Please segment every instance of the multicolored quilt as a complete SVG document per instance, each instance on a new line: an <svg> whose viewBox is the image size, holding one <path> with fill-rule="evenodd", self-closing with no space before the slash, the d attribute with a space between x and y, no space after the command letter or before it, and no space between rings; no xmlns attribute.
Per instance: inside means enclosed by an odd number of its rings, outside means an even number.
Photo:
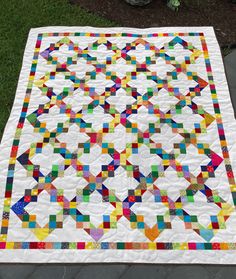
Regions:
<svg viewBox="0 0 236 279"><path fill-rule="evenodd" d="M236 125L219 48L212 27L206 27L133 29L129 28L47 27L30 30L13 108L2 139L0 157L0 228L0 262L127 262L168 263L236 263L236 186L233 172L236 168Z"/></svg>

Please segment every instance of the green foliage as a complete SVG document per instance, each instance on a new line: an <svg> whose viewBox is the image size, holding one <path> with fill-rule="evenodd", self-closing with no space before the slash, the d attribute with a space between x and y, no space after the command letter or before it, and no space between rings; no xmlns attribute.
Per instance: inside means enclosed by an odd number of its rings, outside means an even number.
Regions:
<svg viewBox="0 0 236 279"><path fill-rule="evenodd" d="M177 11L182 4L183 2L188 6L198 6L202 3L200 2L205 3L203 2L207 0L167 0L167 6L172 9L172 10Z"/></svg>
<svg viewBox="0 0 236 279"><path fill-rule="evenodd" d="M174 11L178 10L179 7L181 3L180 4L180 0L168 0L167 2L167 6L173 10L176 10Z"/></svg>

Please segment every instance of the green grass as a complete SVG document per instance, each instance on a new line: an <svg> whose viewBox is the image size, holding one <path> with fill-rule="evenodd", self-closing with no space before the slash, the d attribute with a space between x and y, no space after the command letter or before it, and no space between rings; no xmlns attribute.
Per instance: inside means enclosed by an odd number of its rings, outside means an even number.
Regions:
<svg viewBox="0 0 236 279"><path fill-rule="evenodd" d="M82 26L87 25L101 27L105 27L114 26L115 24L105 19L87 12L78 6L69 4L67 0L4 0L0 0L0 80L0 140L2 135L5 125L9 116L15 95L18 78L20 72L23 56L25 46L29 30L32 28L43 26Z"/></svg>

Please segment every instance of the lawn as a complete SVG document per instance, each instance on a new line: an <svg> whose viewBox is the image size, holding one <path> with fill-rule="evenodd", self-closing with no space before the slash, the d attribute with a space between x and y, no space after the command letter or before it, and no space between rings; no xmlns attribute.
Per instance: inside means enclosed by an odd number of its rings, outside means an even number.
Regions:
<svg viewBox="0 0 236 279"><path fill-rule="evenodd" d="M0 97L1 104L0 113L0 140L3 133L4 128L10 113L14 98L19 74L21 67L25 45L30 28L45 26L57 26L61 25L66 26L81 26L88 25L100 27L105 27L114 26L115 24L110 21L89 13L77 6L72 6L65 0L20 0L0 0L0 16L1 20L0 27Z"/></svg>

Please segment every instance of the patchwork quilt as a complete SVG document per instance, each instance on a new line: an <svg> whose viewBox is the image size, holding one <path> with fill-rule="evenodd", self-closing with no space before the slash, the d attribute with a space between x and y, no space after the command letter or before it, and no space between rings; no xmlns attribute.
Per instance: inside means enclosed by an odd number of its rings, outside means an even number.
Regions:
<svg viewBox="0 0 236 279"><path fill-rule="evenodd" d="M56 27L31 29L26 47L15 99L11 114L5 129L0 148L0 262L130 262L163 263L236 263L236 214L235 210L236 196L236 186L233 172L236 168L236 126L219 47L212 27L192 27L137 29L124 28Z"/></svg>

